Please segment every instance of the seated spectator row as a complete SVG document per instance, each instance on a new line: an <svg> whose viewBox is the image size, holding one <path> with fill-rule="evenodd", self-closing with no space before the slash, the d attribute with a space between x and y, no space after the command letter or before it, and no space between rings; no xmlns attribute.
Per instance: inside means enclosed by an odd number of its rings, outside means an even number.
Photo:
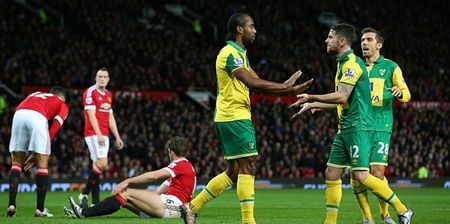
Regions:
<svg viewBox="0 0 450 224"><path fill-rule="evenodd" d="M243 10L252 15L256 24L257 42L247 50L252 67L262 77L269 80L284 81L292 73L300 68L304 71L304 79L312 77L316 80L310 92L323 92L333 89L332 81L335 71L335 61L326 54L324 41L329 28L316 19L323 12L332 12L344 21L355 25L360 29L366 26L372 26L386 32L386 41L383 50L386 57L394 60L400 65L415 100L449 101L450 94L448 73L450 64L446 61L449 50L447 38L449 21L446 16L445 7L439 2L420 2L411 5L405 0L392 2L378 1L374 2L332 1L273 1L251 0L241 4L234 1L222 1L212 4L205 0L171 1L167 3L182 4L201 15L203 23L217 25L219 36L218 40L207 33L195 33L189 24L168 13L162 2L139 0L128 2L119 0L75 1L56 0L46 3L63 14L65 22L62 28L58 18L49 13L45 20L11 1L2 2L0 9L0 48L0 63L1 81L18 92L23 84L46 86L64 84L69 87L84 87L91 82L93 73L100 67L108 67L111 72L113 89L177 91L200 87L215 92L215 58L223 43L227 18L234 12ZM359 44L355 43L353 47L360 56ZM440 31L431 34L428 30Z"/></svg>
<svg viewBox="0 0 450 224"><path fill-rule="evenodd" d="M171 136L182 135L190 139L189 158L195 165L199 178L210 178L225 169L225 163L213 125L213 111L206 110L181 94L172 100L154 100L129 96L116 98L114 110L119 129L126 148L118 152L113 146L110 152L110 166L104 177L121 178L164 167L169 162L164 150L164 144ZM324 112L313 115L305 115L294 121L289 120L287 106L277 101L271 102L262 100L253 106L252 117L256 130L259 155L257 178L281 177L294 178L323 177L332 140L336 132L336 114ZM429 108L409 105L396 109L394 131L391 142L390 165L386 175L396 177L415 177L420 164L424 164L429 168L431 177L450 176L449 135L449 109L448 105ZM83 115L80 94L69 95L71 112L65 124L54 140L49 166L49 175L54 179L69 178L87 178L90 169L89 154L83 138ZM0 142L0 174L2 178L7 178L10 166L10 157L8 151L10 128L14 107L9 107L1 117ZM26 173L23 175L33 175L33 173Z"/></svg>

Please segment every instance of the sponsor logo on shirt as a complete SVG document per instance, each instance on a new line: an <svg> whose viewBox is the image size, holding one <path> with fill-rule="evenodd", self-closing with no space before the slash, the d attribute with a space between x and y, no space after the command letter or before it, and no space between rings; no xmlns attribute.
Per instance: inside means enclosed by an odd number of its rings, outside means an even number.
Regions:
<svg viewBox="0 0 450 224"><path fill-rule="evenodd" d="M86 103L89 104L91 104L93 101L92 97L87 97L86 99Z"/></svg>
<svg viewBox="0 0 450 224"><path fill-rule="evenodd" d="M346 77L351 78L355 77L355 75L356 73L354 69L349 68L344 72L346 73L344 73Z"/></svg>
<svg viewBox="0 0 450 224"><path fill-rule="evenodd" d="M236 67L242 67L244 63L243 64L243 59L241 58L236 58L235 60L234 58L234 63Z"/></svg>

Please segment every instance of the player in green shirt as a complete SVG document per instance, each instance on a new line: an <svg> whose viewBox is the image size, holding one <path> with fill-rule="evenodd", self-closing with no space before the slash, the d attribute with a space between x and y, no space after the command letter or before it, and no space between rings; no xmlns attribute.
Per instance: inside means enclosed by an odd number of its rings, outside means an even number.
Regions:
<svg viewBox="0 0 450 224"><path fill-rule="evenodd" d="M401 224L410 223L413 212L404 205L386 183L370 174L369 169L369 163L372 144L373 124L369 77L364 62L352 52L351 45L356 39L355 28L350 25L342 23L332 26L325 42L327 46L327 53L337 56L338 67L335 78L336 91L331 93L319 95L301 94L297 96L298 100L291 107L301 106L300 112L293 114L293 118L309 110L313 111L324 109L337 109L339 125L338 132L334 138L325 174L326 180L326 214L325 224L336 224L342 193L342 185L341 176L346 167L351 167L352 179L369 189L376 195L390 204L396 209Z"/></svg>
<svg viewBox="0 0 450 224"><path fill-rule="evenodd" d="M222 194L227 188L236 183L237 193L241 208L242 223L249 224L255 224L254 211L254 185L256 168L257 150L255 132L251 119L249 90L252 89L268 93L285 94L294 94L304 92L312 82L312 79L304 83L295 85L296 80L300 77L301 71L296 72L284 83L271 82L260 78L251 67L246 54L246 47L255 41L256 29L252 18L248 14L238 13L230 17L227 24L228 32L226 46L221 49L216 60L216 71L218 86L214 124L223 149L227 165L226 171L214 177L200 193L192 200L190 204L182 207L184 222L190 224L195 223L196 215L205 204Z"/></svg>
<svg viewBox="0 0 450 224"><path fill-rule="evenodd" d="M384 176L385 168L388 164L389 150L389 146L393 125L393 103L396 98L401 102L408 102L411 98L410 92L402 74L402 71L396 63L383 57L380 52L384 42L384 36L378 31L373 28L369 27L362 30L361 45L362 52L365 59L367 69L369 73L375 133L373 139L374 144L371 152L370 165L370 172L375 176L387 183L387 178ZM363 223L373 223L373 219L369 206L367 192L363 185L359 185L356 181L352 181L354 192L363 215ZM383 224L396 224L391 218L388 211L388 203L379 199L380 212Z"/></svg>

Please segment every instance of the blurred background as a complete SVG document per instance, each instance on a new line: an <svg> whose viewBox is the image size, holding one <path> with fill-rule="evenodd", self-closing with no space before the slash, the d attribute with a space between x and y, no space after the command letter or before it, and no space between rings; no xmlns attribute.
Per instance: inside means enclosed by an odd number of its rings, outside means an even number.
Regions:
<svg viewBox="0 0 450 224"><path fill-rule="evenodd" d="M120 132L126 146L121 152L112 147L109 156L109 168L104 178L123 178L163 167L169 163L163 144L171 137L177 135L188 137L190 141L190 159L195 166L199 179L209 179L225 169L225 163L213 126L214 102L216 91L215 59L220 48L224 46L227 18L234 13L244 11L252 15L258 32L255 44L248 48L248 55L253 69L264 79L282 82L300 68L304 72L301 81L314 77L315 81L309 93L323 93L332 91L336 66L335 58L327 55L324 42L330 26L338 22L348 22L360 29L370 26L382 31L387 37L381 54L399 63L412 95L412 102L404 105L396 104L394 129L390 149L390 164L386 172L387 177L417 178L419 168L428 170L427 178L450 177L449 111L450 105L449 70L449 35L450 19L442 1L420 1L413 4L406 0L390 1L337 0L273 1L268 0L228 1L185 0L181 1L109 0L84 1L78 0L7 0L0 3L0 180L7 181L11 161L8 149L12 117L18 103L28 94L36 90L46 90L55 84L70 88L68 99L71 111L68 119L53 141L48 174L55 180L79 178L87 178L91 166L88 151L83 138L83 111L81 95L85 88L93 85L95 72L101 67L108 67L111 81L108 87L114 94L114 111ZM252 118L255 125L259 155L257 178L319 178L323 176L332 140L337 128L336 114L332 112L303 116L293 121L289 120L287 104L293 101L291 97L268 96L253 92L252 97ZM359 42L353 46L357 55L361 55ZM33 177L34 172L23 173L24 178Z"/></svg>

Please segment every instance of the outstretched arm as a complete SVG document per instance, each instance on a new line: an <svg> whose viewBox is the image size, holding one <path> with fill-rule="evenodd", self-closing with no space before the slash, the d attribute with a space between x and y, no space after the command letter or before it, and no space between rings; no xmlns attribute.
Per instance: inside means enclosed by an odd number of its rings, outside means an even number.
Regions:
<svg viewBox="0 0 450 224"><path fill-rule="evenodd" d="M304 83L298 85L294 85L297 79L301 76L302 72L300 70L291 75L291 77L283 83L279 83L265 80L260 78L253 70L249 70L241 68L233 72L233 75L245 84L248 88L268 93L281 94L294 94L304 92L313 83L313 78Z"/></svg>
<svg viewBox="0 0 450 224"><path fill-rule="evenodd" d="M147 172L138 176L129 178L126 179L117 185L112 191L113 195L121 192L127 188L129 184L138 184L149 183L159 179L167 178L171 175L168 171L163 168L155 171Z"/></svg>

